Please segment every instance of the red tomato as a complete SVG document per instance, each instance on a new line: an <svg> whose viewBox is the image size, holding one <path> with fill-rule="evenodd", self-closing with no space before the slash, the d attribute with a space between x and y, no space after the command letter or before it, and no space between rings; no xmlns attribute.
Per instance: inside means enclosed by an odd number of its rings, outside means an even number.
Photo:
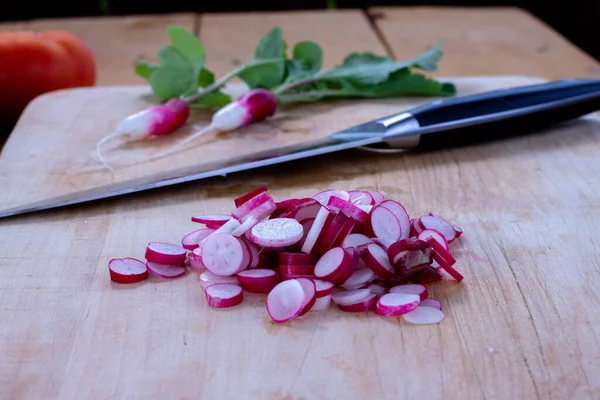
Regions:
<svg viewBox="0 0 600 400"><path fill-rule="evenodd" d="M94 86L96 78L96 70L93 55L85 43L71 32L63 31L34 32L28 31L0 32L0 119L15 120L28 103L38 95L55 90L75 87Z"/></svg>

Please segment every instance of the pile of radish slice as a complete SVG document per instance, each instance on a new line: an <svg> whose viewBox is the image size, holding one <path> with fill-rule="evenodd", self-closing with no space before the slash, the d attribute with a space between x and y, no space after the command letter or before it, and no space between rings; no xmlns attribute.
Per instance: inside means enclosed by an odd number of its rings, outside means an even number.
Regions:
<svg viewBox="0 0 600 400"><path fill-rule="evenodd" d="M439 323L444 318L440 301L429 298L425 284L443 279L443 271L459 283L464 277L453 267L456 261L450 252L449 244L462 234L462 229L434 213L411 219L401 203L384 197L383 193L361 190L327 190L309 198L295 198L276 202L265 187L260 187L234 200L236 208L231 214L220 214L193 216L191 220L206 226L184 236L180 245L158 242L147 243L145 262L131 258L116 258L109 262L110 277L115 283L131 284L148 278L148 272L167 279L184 276L188 266L202 271L199 278L209 306L219 308L236 306L243 301L244 292L267 294L266 309L272 320L279 323L290 321L311 311L325 310L334 302L342 312L373 312L382 316L402 316L408 322L419 324Z"/></svg>

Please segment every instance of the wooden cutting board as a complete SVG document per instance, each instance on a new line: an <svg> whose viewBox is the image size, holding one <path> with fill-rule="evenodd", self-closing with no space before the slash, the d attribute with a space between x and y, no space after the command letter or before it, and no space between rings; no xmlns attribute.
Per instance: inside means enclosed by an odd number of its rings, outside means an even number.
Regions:
<svg viewBox="0 0 600 400"><path fill-rule="evenodd" d="M598 187L600 124L597 117L587 117L537 135L427 154L383 155L353 151L56 211L0 221L0 394L6 399L364 399L597 398L600 394L599 236L597 227L600 199ZM269 321L264 306L265 297L248 295L242 306L224 310L208 309L194 271L179 280L167 281L156 278L131 286L111 284L106 265L110 257L143 257L146 242L154 240L178 242L185 233L199 226L189 221L190 214L232 211L232 197L265 183L276 198L308 196L329 187L380 190L403 202L413 217L433 210L465 228L465 234L451 246L465 279L461 285L449 280L430 285L430 296L442 300L446 319L436 326L411 326L401 319L342 313L334 307L279 326ZM158 171L314 137L430 100L415 99L315 106L286 110L276 119L152 163L84 174L72 173L74 166L86 165L96 141L125 116L144 107L144 87L115 87L59 92L38 98L26 111L0 156L0 205L6 207ZM531 83L538 80L516 76L455 79L462 94ZM151 152L169 144L165 141L133 148L135 153ZM194 124L206 123L208 115L195 115Z"/></svg>

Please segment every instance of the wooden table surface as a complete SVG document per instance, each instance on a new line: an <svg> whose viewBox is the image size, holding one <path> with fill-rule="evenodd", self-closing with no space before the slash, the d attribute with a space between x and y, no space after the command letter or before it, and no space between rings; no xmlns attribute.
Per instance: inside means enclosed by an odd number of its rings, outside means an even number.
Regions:
<svg viewBox="0 0 600 400"><path fill-rule="evenodd" d="M115 238L131 218L153 227L140 207L119 199L0 224L0 399L198 398L243 399L335 399L325 387L331 378L348 399L468 398L511 399L577 399L600 398L598 293L585 283L598 282L599 253L576 254L562 263L580 262L588 269L575 271L576 277L551 270L553 282L544 278L544 265L534 260L552 258L552 247L572 245L574 224L552 219L555 236L565 242L552 243L543 253L527 255L524 265L511 266L511 257L522 257L524 253L504 254L501 239L477 249L498 272L467 271L466 287L475 281L494 278L494 283L473 284L470 294L453 300L458 311L436 328L422 330L422 347L439 349L440 356L461 361L439 360L456 368L427 376L410 374L415 365L406 365L397 371L398 381L381 382L377 365L354 365L361 362L343 354L329 360L332 374L313 381L301 374L302 364L288 389L269 392L265 386L240 395L229 383L253 387L245 377L233 377L236 362L252 362L252 349L235 346L243 332L228 332L222 349L203 349L203 356L229 359L224 369L207 374L193 368L210 365L211 359L190 360L187 340L199 345L198 335L209 335L228 315L211 316L205 311L198 315L208 319L204 333L186 332L186 326L152 325L153 319L181 321L190 310L169 308L182 296L197 302L195 281L178 290L176 284L158 287L153 308L135 313L148 305L133 292L112 297L104 295L107 284L106 261L115 254L97 245ZM439 72L440 76L523 75L552 79L575 77L600 77L599 64L535 18L517 9L415 8L374 8L365 13L357 10L215 15L184 14L36 21L0 24L0 29L69 29L81 36L93 50L98 65L98 85L142 84L131 66L140 57L152 60L166 40L165 27L173 23L195 30L207 48L208 64L218 74L223 74L243 60L251 59L254 45L269 25L280 24L290 42L306 39L316 40L325 48L325 66L331 66L351 51L371 51L403 58L413 56L443 37L445 54ZM462 170L454 152L442 153L448 163L436 178L445 182L477 176L477 185L460 189L487 191L487 203L478 205L502 211L500 199L537 198L524 181L513 187L498 167L465 151L471 169ZM400 193L424 193L423 204L452 210L433 193L443 187L446 198L462 199L466 205L477 204L467 198L448 194L455 189L437 181L418 180L434 162L412 160L424 168L412 170L407 178L389 161L364 161L374 181L366 175L356 181L371 187L385 186ZM191 187L142 196L141 204L154 214L173 212L182 198L208 212L236 192L222 185L210 186L215 191L203 201L192 201L194 195L207 197L207 193ZM385 349L357 341L353 346L371 346L379 360L410 352L412 360L436 360L431 351L406 348L400 327L400 336ZM555 182L554 193L568 183L576 185L564 198L581 201L597 215L599 200L589 181ZM533 183L545 164L523 156L514 165L527 169L528 182ZM136 249L149 238L138 231L125 237L119 245ZM581 217L581 228L590 232L588 249L598 246L594 222ZM296 186L284 187L281 173L276 188L289 195L310 176L303 175ZM292 330L278 331L275 338L282 346L296 334ZM257 373L268 363L286 362L275 354L272 359L256 359ZM513 235L540 235L541 226L526 234L515 225ZM500 233L478 231L467 233L479 238ZM338 175L331 180L339 185L354 183ZM474 349L467 340L496 345ZM58 231L73 239L70 243L56 240ZM112 346L109 359L95 349ZM252 324L264 316L244 316L245 323ZM161 234L172 235L174 230L155 226ZM496 328L489 313L499 309ZM477 227L495 226L493 221L479 221ZM450 289L441 296L458 295L459 289ZM300 330L313 329L309 323L295 326ZM45 273L46 262L54 268L52 275ZM585 175L576 165L563 166ZM329 338L332 347L346 345ZM343 389L347 387L358 388L352 395ZM536 236L530 240L543 243L543 237ZM144 330L135 325L140 323L149 324ZM404 192L400 185L413 185ZM476 216L476 208L465 213ZM461 251L468 252L468 240ZM213 385L224 390L211 391Z"/></svg>

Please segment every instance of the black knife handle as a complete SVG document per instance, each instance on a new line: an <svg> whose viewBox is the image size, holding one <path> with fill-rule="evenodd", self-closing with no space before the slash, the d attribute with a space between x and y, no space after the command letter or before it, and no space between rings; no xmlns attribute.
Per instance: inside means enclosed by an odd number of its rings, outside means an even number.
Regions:
<svg viewBox="0 0 600 400"><path fill-rule="evenodd" d="M554 124L570 120L600 110L600 80L587 80L572 79L493 91L434 102L414 109L410 113L424 129L416 149L423 150L460 146L515 136L537 131Z"/></svg>

